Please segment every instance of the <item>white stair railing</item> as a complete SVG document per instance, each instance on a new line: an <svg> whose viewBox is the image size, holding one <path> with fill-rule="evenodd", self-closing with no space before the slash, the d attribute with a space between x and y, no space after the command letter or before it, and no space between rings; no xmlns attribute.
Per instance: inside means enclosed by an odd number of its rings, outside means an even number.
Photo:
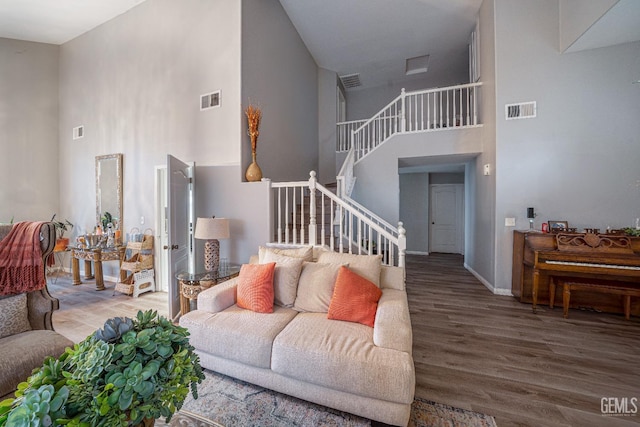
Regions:
<svg viewBox="0 0 640 427"><path fill-rule="evenodd" d="M355 159L356 163L394 134L440 130L450 128L460 128L478 126L478 99L481 82L440 88L408 92L402 89L401 94L382 109L379 113L368 120L353 132L351 143L355 150Z"/></svg>
<svg viewBox="0 0 640 427"><path fill-rule="evenodd" d="M351 148L348 153L338 174L336 178L337 182L337 194L339 198L343 199L346 197L350 196L354 187L356 179L354 175L354 170L355 154L353 148Z"/></svg>
<svg viewBox="0 0 640 427"><path fill-rule="evenodd" d="M309 181L275 183L271 183L274 209L273 223L276 234L274 242L279 244L324 246L336 251L363 254L381 253L383 264L405 267L406 239L405 231L400 222L396 234L379 224L317 182L316 173L312 170Z"/></svg>
<svg viewBox="0 0 640 427"><path fill-rule="evenodd" d="M352 148L351 144L351 140L352 132L359 128L361 126L368 120L363 119L361 120L338 122L336 125L336 152L347 152Z"/></svg>

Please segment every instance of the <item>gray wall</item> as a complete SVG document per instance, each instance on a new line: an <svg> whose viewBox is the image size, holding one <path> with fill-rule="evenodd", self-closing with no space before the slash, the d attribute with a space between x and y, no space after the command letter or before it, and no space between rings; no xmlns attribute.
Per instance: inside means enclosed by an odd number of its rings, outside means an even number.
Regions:
<svg viewBox="0 0 640 427"><path fill-rule="evenodd" d="M560 50L564 52L568 48L581 36L606 12L620 0L591 0L587 1L581 0L559 0L559 44Z"/></svg>
<svg viewBox="0 0 640 427"><path fill-rule="evenodd" d="M318 167L318 73L316 64L278 0L242 0L242 103L243 109L251 102L262 107L263 115L257 151L257 162L261 168L264 176L276 181L307 180L310 172ZM242 137L242 164L245 169L251 163L251 144L245 131ZM246 131L246 120L243 116L242 125Z"/></svg>
<svg viewBox="0 0 640 427"><path fill-rule="evenodd" d="M526 207L533 206L540 215L535 222L536 229L545 220L566 220L574 227L616 228L630 226L633 218L640 216L640 140L640 87L631 84L639 75L640 42L561 55L558 49L558 0L536 0L522 1L496 0L497 126L496 253L497 273L495 283L498 288L511 289L512 228L503 227L505 217L515 216L518 229L527 228ZM505 121L503 106L507 103L537 100L538 116L534 119Z"/></svg>
<svg viewBox="0 0 640 427"><path fill-rule="evenodd" d="M481 134L482 144L482 153L477 157L475 162L467 165L466 176L466 204L465 264L488 288L493 288L495 273L495 233L496 221L495 216L496 182L501 173L496 169L496 130L495 126L496 114L496 94L494 4L493 0L486 0L482 3L479 15L480 60L480 80L482 84L481 107L479 111L480 121L483 125ZM492 170L492 174L486 177L483 173L484 164L489 164Z"/></svg>
<svg viewBox="0 0 640 427"><path fill-rule="evenodd" d="M0 38L0 222L31 220L49 220L54 213L58 213L58 218L62 219L69 215L70 211L59 211L58 172L58 46L53 45Z"/></svg>
<svg viewBox="0 0 640 427"><path fill-rule="evenodd" d="M155 0L142 3L128 12L61 46L60 51L60 196L61 210L77 223L75 234L91 231L95 224L94 156L119 152L124 154L124 229L155 227L154 166L165 164L168 153L182 160L208 165L238 164L240 160L241 111L240 100L240 3L228 0ZM200 95L221 89L221 107L200 112L199 107ZM71 129L84 124L86 136L79 140L71 140ZM145 225L139 222L144 215Z"/></svg>
<svg viewBox="0 0 640 427"><path fill-rule="evenodd" d="M400 173L399 177L400 193L400 213L407 237L407 251L420 254L428 253L429 248L428 243L428 233L429 227L428 223L429 207L429 173Z"/></svg>
<svg viewBox="0 0 640 427"><path fill-rule="evenodd" d="M336 174L338 173L336 161L336 130L337 108L337 76L335 72L321 68L318 69L318 126L319 130L318 161L318 181L323 184L336 182Z"/></svg>
<svg viewBox="0 0 640 427"><path fill-rule="evenodd" d="M481 128L464 129L396 135L374 150L370 154L355 165L354 173L357 178L352 197L360 203L393 225L397 224L400 219L400 186L397 159L425 156L459 155L476 155L482 150Z"/></svg>
<svg viewBox="0 0 640 427"><path fill-rule="evenodd" d="M267 214L270 210L269 182L250 183L240 181L238 178L242 171L239 165L230 166L204 166L196 167L196 210L202 216L213 216L226 218L230 220L230 239L220 240L220 257L227 257L232 263L247 263L251 254L257 254L258 246L264 244L272 239L271 225ZM204 271L203 256L204 241L196 239L196 271Z"/></svg>

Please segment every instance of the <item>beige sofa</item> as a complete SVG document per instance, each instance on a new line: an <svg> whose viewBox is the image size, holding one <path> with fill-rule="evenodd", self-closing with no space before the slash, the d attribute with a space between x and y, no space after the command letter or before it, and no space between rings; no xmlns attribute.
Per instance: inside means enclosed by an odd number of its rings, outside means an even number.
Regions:
<svg viewBox="0 0 640 427"><path fill-rule="evenodd" d="M412 355L412 333L404 281L404 268L381 266L379 276L382 295L379 301L373 328L359 323L327 319L327 312L300 312L293 308L274 306L274 313L263 314L239 308L236 303L238 277L202 292L198 298L198 308L181 317L180 324L190 330L190 341L197 351L205 368L280 392L322 405L392 425L407 425L415 390L415 373ZM310 278L302 273L298 285L299 298L302 280Z"/></svg>
<svg viewBox="0 0 640 427"><path fill-rule="evenodd" d="M34 368L41 366L46 356L60 356L68 346L73 346L73 342L52 330L52 312L60 307L57 299L53 298L45 287L41 290L8 296L0 296L0 401L12 394L19 383L26 380ZM41 247L46 266L46 259L53 250L55 243L55 229L52 223L46 223L41 228ZM0 240L7 235L12 225L0 225Z"/></svg>

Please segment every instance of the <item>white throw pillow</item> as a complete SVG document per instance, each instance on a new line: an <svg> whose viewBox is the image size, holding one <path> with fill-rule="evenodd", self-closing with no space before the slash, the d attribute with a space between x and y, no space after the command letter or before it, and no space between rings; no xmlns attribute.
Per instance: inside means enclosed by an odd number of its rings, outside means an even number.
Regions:
<svg viewBox="0 0 640 427"><path fill-rule="evenodd" d="M27 296L26 292L21 294L0 299L0 338L32 330L28 319Z"/></svg>
<svg viewBox="0 0 640 427"><path fill-rule="evenodd" d="M306 246L294 248L268 247L259 246L259 250L258 255L259 263L263 263L263 260L266 253L272 253L286 256L296 258L301 258L305 261L313 261L313 246Z"/></svg>
<svg viewBox="0 0 640 427"><path fill-rule="evenodd" d="M382 266L382 255L361 255L326 251L319 254L317 262L320 263L327 263L348 264L350 270L374 283L378 287L380 287L380 274Z"/></svg>
<svg viewBox="0 0 640 427"><path fill-rule="evenodd" d="M273 283L274 287L275 304L284 307L293 307L296 297L298 283L304 259L282 255L271 251L266 251L263 258L259 263L264 264L272 262L276 263Z"/></svg>
<svg viewBox="0 0 640 427"><path fill-rule="evenodd" d="M314 312L327 313L332 296L337 275L340 267L346 264L304 262L302 267L294 307L295 310L305 312Z"/></svg>

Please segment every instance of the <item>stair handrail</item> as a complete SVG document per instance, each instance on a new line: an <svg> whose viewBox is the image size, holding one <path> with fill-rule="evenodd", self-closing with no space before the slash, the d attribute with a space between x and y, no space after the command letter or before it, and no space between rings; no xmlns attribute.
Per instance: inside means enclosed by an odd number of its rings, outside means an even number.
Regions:
<svg viewBox="0 0 640 427"><path fill-rule="evenodd" d="M306 244L316 246L327 246L333 250L347 251L352 254L357 247L357 253L370 253L377 248L387 248L382 261L391 265L395 263L400 267L404 267L405 263L406 243L406 232L400 222L396 234L381 225L317 182L315 171L310 171L310 180L293 182L271 183L271 188L277 190L274 202L276 207L277 227L278 244ZM289 195L288 188L293 190L295 204L295 190L309 188L309 224L306 230L303 224L297 224L298 213L296 205L291 205L292 212L289 212ZM328 225L332 237L327 245L323 234L318 240L317 231L316 204L316 192L321 193L321 211L325 211L325 198L329 200L329 205L328 209L331 216L330 224L325 224L323 215L320 226L324 229ZM363 246L364 237L371 236L374 231L377 237L377 244L370 237ZM282 189L285 189L286 206L283 212L282 205ZM293 225L293 238L289 239L288 226ZM305 209L302 203L300 215L301 219L305 217ZM337 237L339 242L336 248L333 237ZM290 214L293 219L292 224L287 223ZM285 220L284 229L282 222L283 216ZM345 249L344 241L349 243ZM301 192L300 197L305 199Z"/></svg>
<svg viewBox="0 0 640 427"><path fill-rule="evenodd" d="M354 170L355 156L354 148L353 147L349 150L340 170L336 176L337 184L337 191L338 197L342 198L350 196L354 186L355 182Z"/></svg>
<svg viewBox="0 0 640 427"><path fill-rule="evenodd" d="M478 117L478 97L477 93L483 82L477 82L438 88L426 89L407 92L402 88L401 93L378 112L354 131L350 145L355 148L355 164L395 134L431 130L437 130L454 127L459 128L479 126Z"/></svg>

